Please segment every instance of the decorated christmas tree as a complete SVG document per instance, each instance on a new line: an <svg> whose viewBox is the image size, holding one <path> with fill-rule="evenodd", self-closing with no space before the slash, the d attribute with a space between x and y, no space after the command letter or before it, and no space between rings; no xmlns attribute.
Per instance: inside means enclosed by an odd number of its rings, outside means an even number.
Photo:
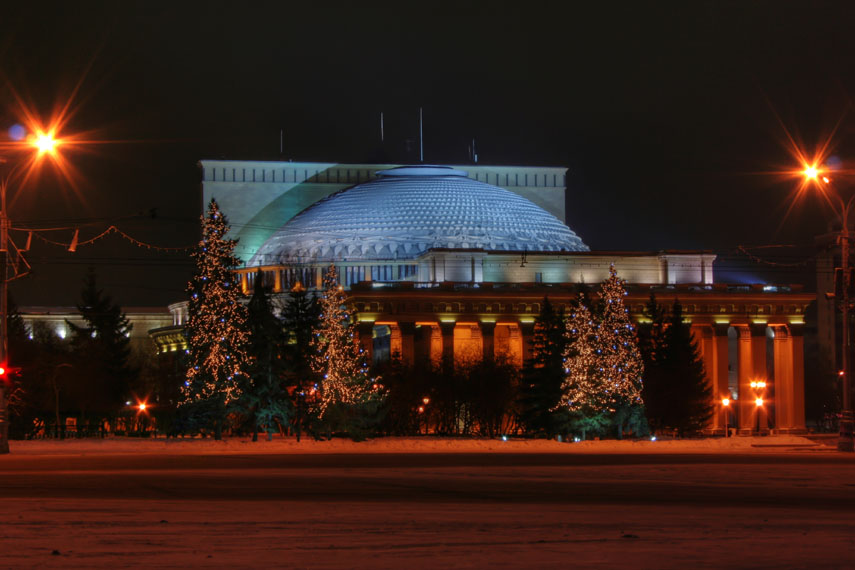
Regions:
<svg viewBox="0 0 855 570"><path fill-rule="evenodd" d="M366 359L355 332L355 326L346 307L346 297L338 279L335 268L332 264L324 277L324 292L320 300L320 310L319 323L314 336L315 353L312 362L312 369L320 376L319 384L311 401L319 417L330 429L335 428L360 431L363 415L371 413L371 409L381 398L374 380L370 377Z"/></svg>
<svg viewBox="0 0 855 570"><path fill-rule="evenodd" d="M572 412L585 417L597 416L607 411L607 400L605 391L601 383L603 377L600 373L601 361L595 349L598 327L581 294L575 308L569 313L567 321L567 332L569 341L564 352L564 368L565 376L562 388L562 403Z"/></svg>
<svg viewBox="0 0 855 570"><path fill-rule="evenodd" d="M624 302L626 294L625 286L612 265L609 278L601 284L599 317L593 316L581 297L576 308L569 317L568 330L571 339L565 354L565 381L562 387L563 402L574 415L577 424L583 431L593 428L600 429L607 420L614 424L618 438L622 436L625 425L629 424L634 433L646 432L646 423L643 416L641 392L644 367L638 347L635 330Z"/></svg>
<svg viewBox="0 0 855 570"><path fill-rule="evenodd" d="M245 307L241 304L239 282L234 269L240 263L233 253L237 241L225 238L230 226L213 198L209 205L207 216L202 218L202 239L192 255L197 271L188 286L189 299L186 332L188 340L188 368L183 394L190 421L198 427L212 428L217 439L221 437L229 405L240 397L241 376L245 374L248 364L247 348L248 336Z"/></svg>
<svg viewBox="0 0 855 570"><path fill-rule="evenodd" d="M641 392L644 367L638 346L635 328L630 319L629 312L624 303L624 298L627 294L624 281L618 277L615 268L611 265L609 278L601 285L602 314L595 339L595 351L597 355L598 367L597 373L601 376L601 384L604 390L609 411L616 412L618 408L642 404Z"/></svg>

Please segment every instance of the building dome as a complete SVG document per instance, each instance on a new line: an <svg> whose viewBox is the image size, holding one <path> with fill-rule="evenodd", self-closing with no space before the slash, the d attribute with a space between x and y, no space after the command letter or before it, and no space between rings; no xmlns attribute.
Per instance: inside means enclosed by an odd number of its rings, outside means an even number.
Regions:
<svg viewBox="0 0 855 570"><path fill-rule="evenodd" d="M377 172L378 179L357 185L322 199L292 218L262 245L249 262L250 266L327 261L346 261L412 259L432 248L465 249L479 248L489 251L586 251L590 250L575 233L555 217L530 201L506 189L469 179L466 172L443 166L407 166Z"/></svg>

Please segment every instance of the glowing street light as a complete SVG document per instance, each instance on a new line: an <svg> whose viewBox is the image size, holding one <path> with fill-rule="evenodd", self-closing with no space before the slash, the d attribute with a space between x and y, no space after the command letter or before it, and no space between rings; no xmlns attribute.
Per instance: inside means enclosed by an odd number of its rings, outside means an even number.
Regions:
<svg viewBox="0 0 855 570"><path fill-rule="evenodd" d="M54 155L56 152L59 142L54 136L53 132L44 133L43 131L35 135L32 144L38 151L39 155L46 154Z"/></svg>
<svg viewBox="0 0 855 570"><path fill-rule="evenodd" d="M851 277L849 267L850 245L851 241L848 218L855 198L855 193L845 203L841 196L836 192L827 177L823 175L821 183L818 178L819 172L815 165L805 165L803 172L806 182L817 186L823 194L831 203L836 204L830 198L836 199L837 213L841 217L842 226L837 241L841 248L841 262L840 273L842 277L842 297L841 301L842 325L841 343L842 347L842 368L841 373L843 389L842 406L839 428L838 451L847 452L855 451L855 437L853 433L854 422L851 401L850 327L849 318L850 293Z"/></svg>
<svg viewBox="0 0 855 570"><path fill-rule="evenodd" d="M816 180L818 176L819 172L815 165L807 165L803 171L805 177L812 180Z"/></svg>
<svg viewBox="0 0 855 570"><path fill-rule="evenodd" d="M35 149L35 156L27 160L19 160L5 172L0 182L0 362L8 362L8 296L7 289L10 279L7 274L10 247L17 249L9 236L11 221L8 215L7 202L7 192L10 181L24 168L27 172L23 179L35 168L39 166L42 158L48 156L56 161L60 158L56 151L61 142L55 136L55 129L46 130L32 129L36 131L21 146ZM8 421L6 387L0 383L0 454L9 453L8 436ZM14 131L23 138L25 130L21 127ZM8 162L6 156L0 156L0 164ZM16 271L12 279L21 275ZM16 136L12 136L13 140L21 140ZM18 259L23 258L18 250Z"/></svg>
<svg viewBox="0 0 855 570"><path fill-rule="evenodd" d="M721 401L723 407L725 423L725 438L729 437L729 407L731 402L729 398L725 397Z"/></svg>

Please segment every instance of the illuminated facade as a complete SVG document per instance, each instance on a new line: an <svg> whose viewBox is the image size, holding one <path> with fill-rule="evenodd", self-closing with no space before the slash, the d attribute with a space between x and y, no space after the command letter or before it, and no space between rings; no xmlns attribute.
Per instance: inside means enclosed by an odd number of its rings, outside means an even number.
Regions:
<svg viewBox="0 0 855 570"><path fill-rule="evenodd" d="M713 253L701 251L593 252L564 222L564 169L499 167L408 167L277 162L202 161L204 203L214 196L231 221L233 235L241 239L237 252L247 264L239 270L245 292L251 291L258 270L274 292L285 295L295 283L320 289L323 270L335 263L355 315L362 344L376 362L398 352L405 361L461 362L472 359L504 357L520 366L528 354L534 323L545 295L558 307L568 306L577 295L579 284L597 285L605 279L612 263L629 285L628 305L635 321L644 321L644 306L652 292L666 308L679 299L698 344L716 403L727 397L734 401L728 410L718 403L709 430L722 432L725 424L741 429L798 433L805 429L803 343L804 312L815 297L790 287L730 286L714 282ZM173 305L174 325L163 330L161 347L170 346L166 332L180 330L181 306Z"/></svg>

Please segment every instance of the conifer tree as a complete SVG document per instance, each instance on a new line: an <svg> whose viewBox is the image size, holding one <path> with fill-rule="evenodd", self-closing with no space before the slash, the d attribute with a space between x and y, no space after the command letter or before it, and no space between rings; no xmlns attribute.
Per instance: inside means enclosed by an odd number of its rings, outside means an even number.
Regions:
<svg viewBox="0 0 855 570"><path fill-rule="evenodd" d="M282 319L287 340L284 353L286 364L287 385L292 389L294 408L294 427L299 442L307 415L306 398L309 390L315 383L316 376L311 365L315 353L314 332L318 327L319 315L319 305L316 297L310 296L299 281L291 290L282 312Z"/></svg>
<svg viewBox="0 0 855 570"><path fill-rule="evenodd" d="M255 442L260 427L264 427L270 440L277 425L286 425L290 419L292 411L290 399L284 383L285 363L283 352L287 339L281 321L276 315L270 299L270 289L263 284L263 275L260 269L256 273L253 294L247 305L249 336L248 354L251 360L241 403L249 416Z"/></svg>
<svg viewBox="0 0 855 570"><path fill-rule="evenodd" d="M643 364L637 343L635 328L629 316L629 312L624 303L624 298L627 294L624 281L618 277L615 268L611 265L609 278L603 282L601 290L602 315L598 328L595 347L600 363L600 372L603 376L603 382L611 411L615 411L618 406L636 405L642 403L641 394L643 370Z"/></svg>
<svg viewBox="0 0 855 570"><path fill-rule="evenodd" d="M666 332L668 324L668 316L666 311L657 301L653 293L645 306L645 315L650 322L639 328L639 346L644 362L645 369L644 382L642 393L645 404L645 411L649 424L654 431L662 430L671 406L669 380L665 371L664 363L666 352Z"/></svg>
<svg viewBox="0 0 855 570"><path fill-rule="evenodd" d="M523 370L520 400L521 408L521 419L529 434L541 434L551 438L567 429L567 413L565 408L558 408L562 392L562 385L565 377L564 362L568 341L567 329L563 310L557 310L545 296L541 311L535 322L534 333L532 340L532 358L526 362Z"/></svg>
<svg viewBox="0 0 855 570"><path fill-rule="evenodd" d="M597 326L589 309L580 295L576 306L569 315L567 324L568 340L563 356L565 377L562 386L562 404L571 411L584 417L592 417L606 412L607 402L604 389L600 384L602 376L598 372L600 365L595 347L596 343Z"/></svg>
<svg viewBox="0 0 855 570"><path fill-rule="evenodd" d="M129 365L131 324L119 306L113 303L111 297L98 287L95 271L91 267L85 278L80 301L76 306L83 320L83 326L66 321L72 332L71 345L75 362L75 375L84 386L79 386L89 397L79 399L83 403L88 404L89 408L80 410L82 416L94 413L101 419L116 414L128 395L131 380L135 372Z"/></svg>
<svg viewBox="0 0 855 570"><path fill-rule="evenodd" d="M652 425L659 429L673 430L680 435L699 431L706 426L714 410L712 392L705 376L703 362L698 352L698 347L692 337L689 325L683 322L682 305L676 300L663 335L651 364L652 368L649 378L650 389L644 388L649 397L650 410L648 416Z"/></svg>
<svg viewBox="0 0 855 570"><path fill-rule="evenodd" d="M644 370L642 358L638 348L636 333L623 299L627 294L624 281L618 277L615 267L611 265L609 277L601 285L601 319L597 328L594 348L597 355L598 364L596 372L599 377L599 383L603 390L607 407L614 416L618 438L622 437L624 420L629 417L629 410L642 404L641 389Z"/></svg>
<svg viewBox="0 0 855 570"><path fill-rule="evenodd" d="M248 364L247 346L248 338L245 307L241 304L239 284L235 271L239 261L234 252L236 241L225 237L229 229L226 217L222 214L216 201L211 199L207 215L202 217L202 238L192 255L196 265L196 272L188 286L189 299L186 332L188 339L188 368L183 395L191 423L205 427L213 427L215 438L221 438L227 413L227 407L240 397L241 377L246 373Z"/></svg>
<svg viewBox="0 0 855 570"><path fill-rule="evenodd" d="M339 285L335 268L332 264L324 277L325 290L320 300L319 324L315 332L314 345L316 351L312 361L312 368L320 377L314 402L319 418L329 426L361 432L361 424L382 399L373 380L369 375L366 360L355 334L355 326L346 307L346 298L343 287Z"/></svg>

